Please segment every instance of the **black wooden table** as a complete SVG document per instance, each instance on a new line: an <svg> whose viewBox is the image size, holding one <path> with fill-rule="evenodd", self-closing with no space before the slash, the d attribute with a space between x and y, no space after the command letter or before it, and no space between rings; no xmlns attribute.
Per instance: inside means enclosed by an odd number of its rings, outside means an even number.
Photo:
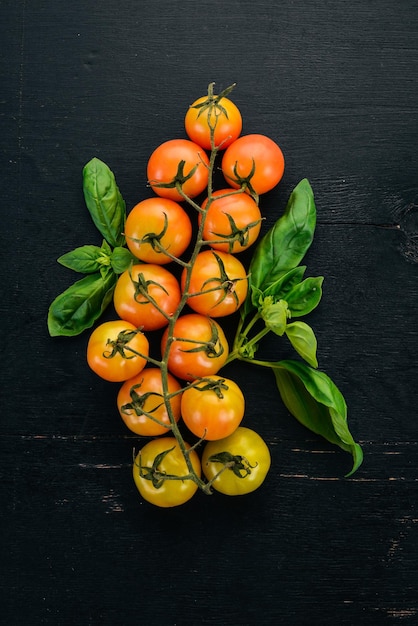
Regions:
<svg viewBox="0 0 418 626"><path fill-rule="evenodd" d="M2 383L1 388L1 622L11 626L49 624L178 626L200 624L255 626L416 624L418 620L417 408L418 180L417 176L418 8L415 1L239 0L81 2L5 0L1 1L1 234L2 294L0 307ZM264 198L265 230L282 214L291 189L305 176L311 181L317 203L318 221L315 239L306 259L310 274L325 276L323 301L308 319L317 334L319 363L347 398L350 431L364 449L364 464L351 478L343 478L351 467L349 455L301 427L283 408L270 373L233 364L233 376L245 386L248 408L244 423L257 429L271 447L272 470L261 489L241 499L199 494L183 507L160 511L140 499L131 477L132 450L138 443L121 422L114 405L115 387L93 375L84 361L88 332L71 339L49 337L45 321L49 304L74 279L70 271L56 264L56 258L77 245L101 243L83 202L80 170L95 155L112 168L129 209L149 194L144 173L150 152L163 140L184 136L183 117L187 106L213 82L221 89L236 81L234 99L244 116L244 133L259 132L276 139L286 155L286 171L281 184ZM284 359L288 350L278 338L267 349Z"/></svg>

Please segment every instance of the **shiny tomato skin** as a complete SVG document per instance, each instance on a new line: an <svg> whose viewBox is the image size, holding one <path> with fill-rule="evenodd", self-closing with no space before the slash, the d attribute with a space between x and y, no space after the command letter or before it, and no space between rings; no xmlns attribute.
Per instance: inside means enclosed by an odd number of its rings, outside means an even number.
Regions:
<svg viewBox="0 0 418 626"><path fill-rule="evenodd" d="M186 302L195 312L215 318L222 317L235 313L245 300L248 290L248 281L246 269L243 265L234 255L220 251L206 250L197 255L191 274L188 291L191 295ZM183 270L181 278L181 288L184 293L186 281L186 270ZM222 276L222 265L227 277L226 281ZM206 290L208 293L199 293Z"/></svg>
<svg viewBox="0 0 418 626"><path fill-rule="evenodd" d="M181 403L181 414L184 422L190 431L199 438L204 438L209 441L225 438L234 432L241 422L245 412L245 400L242 391L234 381L220 376L212 376L204 379L196 386L187 387L183 393ZM218 388L211 388L209 383L216 383Z"/></svg>
<svg viewBox="0 0 418 626"><path fill-rule="evenodd" d="M150 503L163 508L175 507L185 503L191 499L198 489L197 485L192 479L178 480L165 480L160 487L156 488L151 481L141 476L140 466L152 468L156 456L166 451L170 450L158 466L158 470L169 475L187 476L189 471L177 441L174 437L162 437L148 441L136 456L133 466L133 476L135 484L142 498ZM200 461L196 451L192 450L189 457L196 475L200 478L201 472ZM191 448L186 442L186 449Z"/></svg>
<svg viewBox="0 0 418 626"><path fill-rule="evenodd" d="M213 199L210 203L205 216L205 222L202 235L204 240L215 250L236 254L248 248L257 240L261 228L262 218L260 210L254 199L246 193L238 193L233 188L225 188L213 192ZM234 234L228 216L231 217L237 229L242 231L241 237L229 242L221 242ZM207 197L201 205L204 211L208 205ZM203 215L199 213L198 221L200 226Z"/></svg>
<svg viewBox="0 0 418 626"><path fill-rule="evenodd" d="M248 134L240 137L228 147L223 156L221 166L226 181L233 189L241 186L237 177L242 178L249 177L254 165L255 169L249 181L254 192L259 195L271 190L279 183L283 176L285 163L281 148L271 139L265 135L255 134Z"/></svg>
<svg viewBox="0 0 418 626"><path fill-rule="evenodd" d="M174 376L183 380L191 381L197 378L216 374L225 363L229 355L229 347L223 329L216 321L206 316L192 313L180 316L174 325L174 340L170 347L168 355L168 368ZM166 328L161 341L161 349L163 356L166 350L168 330ZM213 349L207 352L205 343L213 340ZM197 351L191 351L200 347L204 349Z"/></svg>
<svg viewBox="0 0 418 626"><path fill-rule="evenodd" d="M167 198L162 198L157 196L146 199L136 204L128 214L125 225L125 234L127 246L133 255L141 261L161 265L171 262L174 257L178 258L184 253L190 243L192 235L192 225L189 217L181 205ZM151 238L159 235L158 240Z"/></svg>
<svg viewBox="0 0 418 626"><path fill-rule="evenodd" d="M113 320L101 324L91 333L87 347L87 361L90 368L103 379L112 382L122 382L137 375L146 366L149 352L149 343L147 337L132 324L123 320ZM112 357L112 342L116 342L125 332L132 338L123 346L122 352L117 350Z"/></svg>
<svg viewBox="0 0 418 626"><path fill-rule="evenodd" d="M170 433L170 421L166 405L164 401L164 395L161 370L155 367L147 367L136 376L124 382L119 391L117 398L117 406L121 417L125 424L131 431L140 436L154 437ZM175 394L169 401L173 417L176 422L181 418L181 384L168 372L167 382L168 394ZM144 412L153 416L159 423L153 420Z"/></svg>
<svg viewBox="0 0 418 626"><path fill-rule="evenodd" d="M150 156L147 167L147 177L150 185L154 192L159 196L177 201L185 200L175 187L160 187L155 183L170 183L177 177L179 163L184 161L183 175L187 176L196 165L196 170L190 178L183 183L182 190L187 197L193 198L203 192L208 183L208 172L209 158L202 147L187 139L171 139L159 145Z"/></svg>
<svg viewBox="0 0 418 626"><path fill-rule="evenodd" d="M202 454L202 470L206 478L210 480L224 467L223 463L208 461L211 456L224 452L228 452L235 456L238 455L244 458L244 462L250 473L242 472L244 477L236 476L232 469L227 468L214 480L213 485L214 489L226 495L244 495L257 489L264 481L271 465L271 458L268 446L258 433L248 428L239 426L228 438L207 442Z"/></svg>
<svg viewBox="0 0 418 626"><path fill-rule="evenodd" d="M211 134L209 120L211 127L215 125L214 138L214 145L221 149L225 149L234 141L239 137L242 129L242 116L237 106L229 99L224 97L219 100L219 105L213 103L209 108L195 108L208 100L208 96L203 96L195 101L188 110L185 117L185 130L190 139L207 150L211 150Z"/></svg>
<svg viewBox="0 0 418 626"><path fill-rule="evenodd" d="M173 315L181 299L181 292L178 280L170 271L160 265L144 263L134 265L119 276L113 296L115 310L120 317L137 327L147 331L157 330L168 325L168 317ZM155 302L161 308L162 312L148 299L145 293L136 292L135 284L144 280L148 287L146 292Z"/></svg>

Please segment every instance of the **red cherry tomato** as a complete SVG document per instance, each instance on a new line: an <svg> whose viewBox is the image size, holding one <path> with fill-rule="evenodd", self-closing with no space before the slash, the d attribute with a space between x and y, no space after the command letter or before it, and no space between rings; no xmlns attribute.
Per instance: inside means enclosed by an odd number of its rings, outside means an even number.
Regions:
<svg viewBox="0 0 418 626"><path fill-rule="evenodd" d="M197 197L208 185L208 172L209 159L202 147L189 140L183 139L174 139L163 143L154 150L148 162L147 171L147 176L150 186L157 195L177 201L184 200L183 196L176 187L176 180L180 183L183 193L190 198Z"/></svg>
<svg viewBox="0 0 418 626"><path fill-rule="evenodd" d="M235 188L240 188L244 182L248 191L252 191L258 195L265 193L275 187L280 181L284 172L284 157L281 149L273 140L266 136L258 134L251 134L240 137L228 147L223 156L222 163L222 170L225 178L229 185Z"/></svg>

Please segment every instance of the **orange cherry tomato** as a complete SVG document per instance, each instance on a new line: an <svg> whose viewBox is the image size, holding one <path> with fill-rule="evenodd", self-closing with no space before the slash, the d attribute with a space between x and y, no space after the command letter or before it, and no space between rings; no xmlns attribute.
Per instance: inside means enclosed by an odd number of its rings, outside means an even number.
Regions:
<svg viewBox="0 0 418 626"><path fill-rule="evenodd" d="M149 352L149 342L145 335L132 324L123 320L115 320L103 323L94 330L90 336L87 347L87 362L91 369L102 378L111 382L122 382L138 374L146 365Z"/></svg>
<svg viewBox="0 0 418 626"><path fill-rule="evenodd" d="M197 378L216 374L225 363L229 355L229 348L225 334L220 325L214 320L206 316L193 313L180 316L174 324L174 338L168 353L168 368L173 375L183 380L191 381ZM161 345L162 355L166 353L168 330L167 328L162 336Z"/></svg>
<svg viewBox="0 0 418 626"><path fill-rule="evenodd" d="M207 150L211 150L211 127L214 128L214 145L222 149L226 149L229 145L239 137L242 129L242 116L237 106L229 98L214 95L200 97L191 105L186 114L185 119L185 126L186 132L190 139Z"/></svg>
<svg viewBox="0 0 418 626"><path fill-rule="evenodd" d="M181 398L181 413L184 422L191 432L199 438L204 438L209 441L224 438L233 433L240 424L244 415L245 403L242 391L234 381L220 376L212 376L201 379L198 384L186 388Z"/></svg>
<svg viewBox="0 0 418 626"><path fill-rule="evenodd" d="M228 188L214 191L213 198L208 207L208 198L202 204L202 210L207 208L203 233L203 237L213 249L236 254L246 249L256 241L260 232L262 219L259 207L252 197L244 193L237 193L235 189ZM199 213L199 226L203 215Z"/></svg>
<svg viewBox="0 0 418 626"><path fill-rule="evenodd" d="M114 293L114 306L117 313L122 319L128 321L136 327L149 331L162 328L168 324L169 318L175 311L181 299L181 293L178 281L173 274L163 267L159 265L143 263L134 265L119 276Z"/></svg>
<svg viewBox="0 0 418 626"><path fill-rule="evenodd" d="M181 256L190 243L192 235L192 225L189 217L181 205L167 198L155 197L143 200L133 207L127 217L124 230L127 245L132 254L141 261L160 265L164 265Z"/></svg>
<svg viewBox="0 0 418 626"><path fill-rule="evenodd" d="M161 370L154 367L144 368L140 374L124 382L117 395L117 404L119 412L126 426L133 432L141 436L156 436L169 433L171 424L166 404L164 400L164 395ZM181 384L168 372L167 381L167 388L168 394L175 394L167 399L174 419L177 423L180 418L181 412Z"/></svg>
<svg viewBox="0 0 418 626"><path fill-rule="evenodd" d="M248 289L248 280L245 268L237 258L231 254L219 251L206 250L198 254L192 269L188 291L192 295L187 299L187 304L198 313L212 317L222 317L236 312L246 298ZM181 286L184 293L186 285L186 269L184 269L181 278Z"/></svg>

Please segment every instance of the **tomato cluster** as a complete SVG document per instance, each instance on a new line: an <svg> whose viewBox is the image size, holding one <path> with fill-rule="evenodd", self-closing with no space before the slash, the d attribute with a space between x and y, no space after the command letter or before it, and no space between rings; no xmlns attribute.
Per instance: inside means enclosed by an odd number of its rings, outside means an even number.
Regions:
<svg viewBox="0 0 418 626"><path fill-rule="evenodd" d="M133 466L135 484L144 499L164 508L184 503L200 488L208 494L212 488L229 495L248 493L261 485L270 467L270 455L267 445L254 430L241 426L245 411L245 396L236 382L219 374L229 357L228 341L221 324L223 317L236 313L246 300L248 289L247 269L237 255L251 246L259 236L262 219L258 196L275 187L283 176L284 160L280 147L270 138L259 134L241 135L242 120L239 108L228 98L229 88L216 97L210 84L207 95L197 99L188 109L184 121L187 138L167 140L153 151L148 161L147 179L155 195L136 204L128 214L124 231L127 245L135 260L119 277L113 295L114 308L119 318L98 326L91 334L87 349L87 361L92 370L106 380L122 383L117 396L117 408L124 423L136 435L153 438L137 453ZM149 333L161 331L159 356L150 358ZM226 182L221 189L212 190L212 179L215 163L219 163ZM192 446L183 439L183 433L197 441ZM192 232L197 232L194 244Z"/></svg>

